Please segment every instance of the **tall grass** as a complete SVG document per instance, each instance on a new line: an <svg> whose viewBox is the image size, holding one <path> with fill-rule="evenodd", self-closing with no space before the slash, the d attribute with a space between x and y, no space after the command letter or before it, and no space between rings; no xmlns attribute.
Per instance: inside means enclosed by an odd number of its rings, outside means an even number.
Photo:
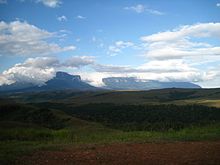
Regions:
<svg viewBox="0 0 220 165"><path fill-rule="evenodd" d="M144 141L165 140L175 140L179 141L196 140L211 140L220 139L220 123L215 124L211 124L207 126L200 127L194 126L176 131L177 130L161 131L138 131L124 132L124 131L108 129L104 127L86 129L88 128L82 128L78 129L74 128L68 128L57 130L42 128L35 129L33 128L24 128L0 129L0 142L9 141L28 141L39 142L62 143L75 143L73 144L82 143L99 143L106 142L104 143L113 142L121 142L137 141L135 140L146 142Z"/></svg>

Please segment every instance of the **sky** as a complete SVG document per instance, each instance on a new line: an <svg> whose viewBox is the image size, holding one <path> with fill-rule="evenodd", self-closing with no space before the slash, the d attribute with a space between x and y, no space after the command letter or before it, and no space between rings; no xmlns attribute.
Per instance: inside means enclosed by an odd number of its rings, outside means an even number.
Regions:
<svg viewBox="0 0 220 165"><path fill-rule="evenodd" d="M74 75L80 75L83 80L95 86L103 86L102 78L109 77L135 77L138 79L163 81L167 82L171 81L192 82L200 85L205 88L211 88L220 87L220 0L188 0L184 1L178 0L120 0L122 1L114 0L108 1L99 0L0 0L0 85L7 84L11 84L15 82L30 82L42 86L45 82L54 77L57 71L64 71Z"/></svg>

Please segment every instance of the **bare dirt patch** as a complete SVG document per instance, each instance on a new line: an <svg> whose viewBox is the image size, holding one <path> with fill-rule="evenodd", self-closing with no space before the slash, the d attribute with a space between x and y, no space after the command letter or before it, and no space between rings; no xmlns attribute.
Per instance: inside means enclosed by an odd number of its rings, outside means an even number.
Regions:
<svg viewBox="0 0 220 165"><path fill-rule="evenodd" d="M105 165L126 165L124 164L133 165L156 165L160 164L175 165L220 165L220 141L216 142L184 142L162 143L141 143L123 144L89 145L85 145L78 147L68 147L61 151L43 151L37 152L29 156L25 156L19 159L17 164L22 165L28 164L29 165L45 165L43 164L52 165Z"/></svg>

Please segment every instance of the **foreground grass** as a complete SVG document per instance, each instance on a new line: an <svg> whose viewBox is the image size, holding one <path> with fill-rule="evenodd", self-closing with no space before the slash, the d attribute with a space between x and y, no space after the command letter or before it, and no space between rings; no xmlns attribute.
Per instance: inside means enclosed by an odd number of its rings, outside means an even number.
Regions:
<svg viewBox="0 0 220 165"><path fill-rule="evenodd" d="M35 151L40 150L47 150L62 149L63 146L70 145L95 144L123 143L126 142L136 142L140 143L149 142L159 142L182 141L199 141L216 140L220 140L220 123L201 127L195 127L187 128L177 131L171 130L164 132L158 132L138 131L126 132L115 130L107 129L103 127L93 128L83 128L77 129L69 128L58 130L53 130L41 128L42 129L24 128L17 128L4 130L0 130L0 164L5 164L12 163L18 156L26 154L30 154Z"/></svg>

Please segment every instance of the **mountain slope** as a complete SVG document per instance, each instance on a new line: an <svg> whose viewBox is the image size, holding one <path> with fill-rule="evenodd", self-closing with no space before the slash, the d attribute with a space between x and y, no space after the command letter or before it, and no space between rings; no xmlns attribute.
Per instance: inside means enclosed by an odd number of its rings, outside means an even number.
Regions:
<svg viewBox="0 0 220 165"><path fill-rule="evenodd" d="M46 85L40 87L39 89L44 91L45 90L62 90L66 89L79 90L94 90L98 88L92 86L87 83L82 81L80 76L78 75L71 75L67 73L63 72L57 72L55 77L54 78L50 80L45 83Z"/></svg>

